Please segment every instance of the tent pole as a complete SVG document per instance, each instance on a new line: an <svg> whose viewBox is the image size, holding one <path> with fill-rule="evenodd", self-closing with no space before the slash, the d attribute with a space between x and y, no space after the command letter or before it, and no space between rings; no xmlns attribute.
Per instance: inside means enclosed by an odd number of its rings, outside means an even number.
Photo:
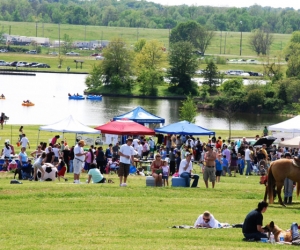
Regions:
<svg viewBox="0 0 300 250"><path fill-rule="evenodd" d="M40 134L40 129L38 133L37 144L36 144L38 147L38 143Z"/></svg>

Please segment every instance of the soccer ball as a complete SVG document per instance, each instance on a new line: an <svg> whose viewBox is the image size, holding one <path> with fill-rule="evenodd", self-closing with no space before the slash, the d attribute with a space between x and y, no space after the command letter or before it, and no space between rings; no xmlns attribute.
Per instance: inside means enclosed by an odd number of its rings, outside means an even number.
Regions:
<svg viewBox="0 0 300 250"><path fill-rule="evenodd" d="M52 167L45 165L43 165L42 168L43 168L45 172L43 180L46 181L55 181L58 175L58 171L56 167ZM38 178L41 178L41 172L38 168L37 174Z"/></svg>

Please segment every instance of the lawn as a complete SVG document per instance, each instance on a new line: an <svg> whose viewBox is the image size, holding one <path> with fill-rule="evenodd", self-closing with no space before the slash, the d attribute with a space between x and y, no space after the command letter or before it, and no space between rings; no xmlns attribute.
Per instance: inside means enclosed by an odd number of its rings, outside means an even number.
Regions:
<svg viewBox="0 0 300 250"><path fill-rule="evenodd" d="M259 176L221 177L221 182L216 184L216 189L205 189L201 174L199 184L197 189L164 187L160 188L145 187L145 177L132 175L128 179L128 187L119 187L116 174L105 176L114 179L114 184L85 185L87 174L81 174L81 185L72 184L72 174L67 174L69 182L35 182L23 181L23 185L11 185L12 173L0 173L0 208L3 214L0 227L2 234L0 241L0 249L165 249L262 249L271 247L275 249L288 249L288 246L273 246L263 243L243 242L240 228L200 230L186 229L175 229L169 228L175 225L192 225L200 213L208 209L220 222L237 223L242 223L247 213L256 207L257 203L263 198L264 186L258 184ZM272 220L282 228L286 229L290 227L291 223L298 220L300 203L294 197L295 203L285 208L277 204L270 205L264 216L264 224L268 223ZM195 173L200 174L199 166L194 165Z"/></svg>
<svg viewBox="0 0 300 250"><path fill-rule="evenodd" d="M87 174L81 174L81 185L72 184L72 174L67 174L69 182L32 182L24 180L22 185L13 185L9 184L14 174L0 172L0 208L2 212L0 249L132 249L231 249L235 248L244 249L262 249L271 246L260 243L243 242L241 229L198 230L178 229L169 228L175 225L192 225L200 213L206 210L210 210L220 222L227 222L231 224L242 223L247 213L256 207L257 203L263 198L264 187L258 184L259 176L253 176L221 177L221 182L216 184L216 189L205 189L199 165L194 164L194 172L200 175L199 188L195 189L165 187L161 188L145 187L145 177L132 175L128 179L128 187L119 187L116 174L105 176L114 180L113 184L86 185ZM270 206L264 216L264 224L273 220L282 228L287 229L293 221L298 221L300 202L294 197L295 203L286 208L276 204ZM15 146L18 136L18 125L6 125L0 132L1 142L8 138ZM36 146L38 125L24 125L24 130L31 143L30 153ZM248 136L260 133L260 131L233 131L233 136ZM56 134L42 131L39 141L47 141ZM74 134L64 134L70 145L73 145ZM218 130L215 135L225 137L227 130ZM287 249L287 246L272 246L275 249ZM208 137L200 137L204 142Z"/></svg>

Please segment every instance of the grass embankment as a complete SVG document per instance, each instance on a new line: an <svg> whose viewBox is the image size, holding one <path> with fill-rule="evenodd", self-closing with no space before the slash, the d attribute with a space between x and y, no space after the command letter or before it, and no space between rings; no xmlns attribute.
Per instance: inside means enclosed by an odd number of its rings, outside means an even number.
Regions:
<svg viewBox="0 0 300 250"><path fill-rule="evenodd" d="M54 132L42 131L38 132L40 125L23 125L24 127L23 131L26 135L30 142L31 150L35 149L37 145L37 142L49 142L49 139L51 139L56 135L63 135L59 132ZM14 146L17 152L19 152L21 148L17 148L16 143L19 137L19 133L18 131L20 127L19 125L12 125L8 124L4 125L4 129L0 131L0 145L3 145L5 140L9 139ZM254 138L256 134L261 134L263 131L253 130L232 130L232 137L244 137L242 136ZM64 133L64 137L69 143L69 145L74 145L75 138L75 134L69 133ZM228 130L224 129L225 130L218 130L210 129L216 132L216 136L220 136L224 139L228 137ZM201 140L205 141L208 136L200 136ZM93 135L89 135L89 137L93 138ZM98 137L94 134L94 138ZM39 139L37 138L39 133ZM62 139L61 137L59 143Z"/></svg>
<svg viewBox="0 0 300 250"><path fill-rule="evenodd" d="M121 37L127 41L129 45L133 45L137 40L143 38L147 40L153 40L155 39L162 42L168 49L169 45L169 29L154 29L136 28L116 27L94 26L90 26L78 25L60 24L60 36L62 40L64 33L68 35L75 41L106 40L110 40L116 37ZM240 32L224 32L216 31L216 34L206 52L208 54L225 54L227 56L233 55L236 56L240 54ZM9 33L9 26L11 26L11 34L36 37L36 23L8 22L3 21L1 24L5 33ZM271 57L277 56L284 49L292 34L273 34L274 40L269 52ZM54 40L58 40L59 34L59 26L56 24L50 24L46 23L43 25L38 23L37 36L40 37L47 37L54 41ZM256 57L256 53L251 50L249 44L249 40L250 32L242 32L242 57ZM226 34L226 42L225 53L224 53L225 39Z"/></svg>
<svg viewBox="0 0 300 250"><path fill-rule="evenodd" d="M12 173L0 173L0 208L2 212L0 249L147 249L258 249L290 249L292 246L270 245L265 243L247 242L242 241L243 236L240 228L203 230L185 229L171 229L172 225L193 225L196 219L203 211L208 210L221 222L236 223L242 223L247 213L256 207L257 203L263 198L264 186L258 184L259 176L221 177L221 182L216 184L216 189L205 189L199 167L194 164L195 172L200 175L199 188L174 188L170 187L156 188L145 186L145 177L135 176L128 176L128 187L119 187L116 174L105 176L114 180L115 184L72 184L72 174L67 174L69 182L35 182L23 181L23 185L13 185L9 184L13 177ZM284 208L277 204L270 205L264 216L264 225L272 220L283 229L288 229L293 221L298 221L300 202L294 197L294 204ZM85 182L87 175L81 173L81 182Z"/></svg>

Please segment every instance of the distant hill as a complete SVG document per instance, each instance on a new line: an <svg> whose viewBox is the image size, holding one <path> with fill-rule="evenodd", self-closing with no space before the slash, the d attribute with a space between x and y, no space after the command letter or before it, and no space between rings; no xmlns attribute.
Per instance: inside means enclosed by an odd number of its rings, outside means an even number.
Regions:
<svg viewBox="0 0 300 250"><path fill-rule="evenodd" d="M292 8L279 8L263 7L256 5L246 8L211 7L205 6L189 6L185 5L177 6L163 6L152 2L127 0L58 0L0 0L0 20L5 21L27 22L73 24L78 25L89 25L123 27L131 27L165 29L174 28L178 23L190 20L194 20L203 25L206 25L214 30L225 31L239 31L248 32L254 29L263 28L273 33L289 34L296 30L300 30L300 13Z"/></svg>

